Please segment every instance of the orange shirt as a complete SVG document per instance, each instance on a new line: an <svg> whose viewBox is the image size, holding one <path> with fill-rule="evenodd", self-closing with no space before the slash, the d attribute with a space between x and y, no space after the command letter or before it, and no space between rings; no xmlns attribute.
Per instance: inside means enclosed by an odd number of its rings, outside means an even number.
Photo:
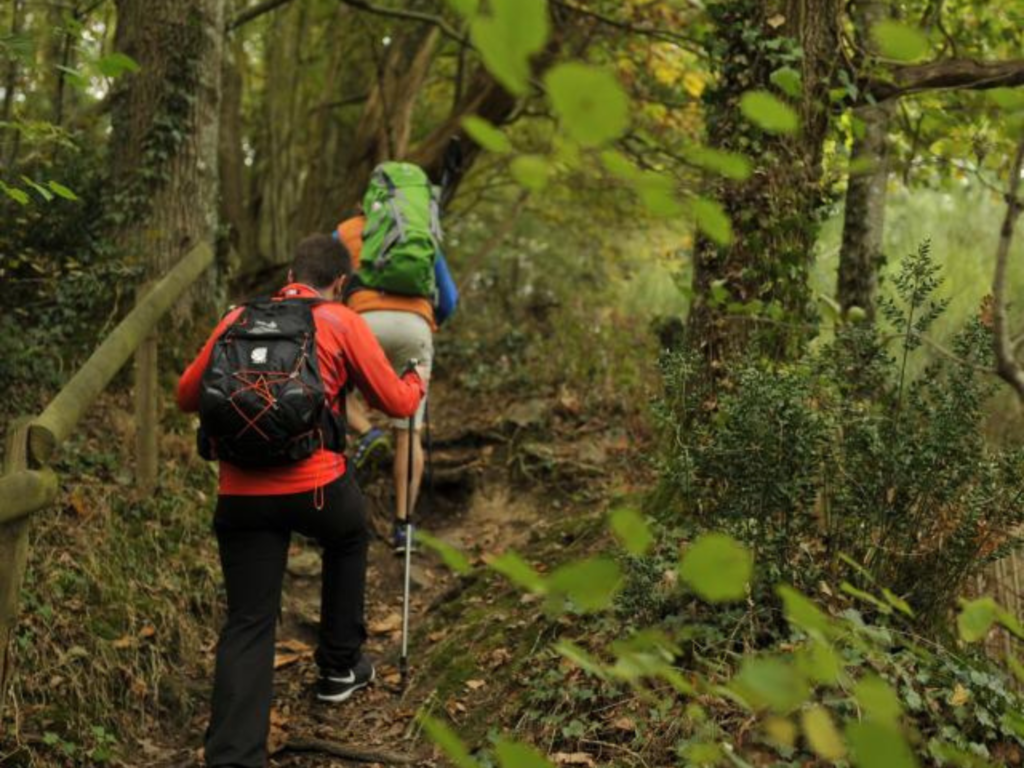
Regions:
<svg viewBox="0 0 1024 768"><path fill-rule="evenodd" d="M403 311L418 314L428 322L433 330L437 330L433 307L427 298L396 295L369 289L361 289L351 294L347 300L347 305L354 311L361 314L373 311Z"/></svg>
<svg viewBox="0 0 1024 768"><path fill-rule="evenodd" d="M353 272L359 269L362 246L362 232L366 221L365 216L355 216L340 223L337 227L338 238L351 254Z"/></svg>
<svg viewBox="0 0 1024 768"><path fill-rule="evenodd" d="M361 289L350 295L347 300L347 305L356 312L361 314L373 311L404 311L418 314L426 320L435 332L437 328L432 304L427 298L403 296L367 289ZM362 245L362 233L366 220L365 216L355 216L340 223L337 228L338 238L346 247L351 255L353 271L359 268Z"/></svg>

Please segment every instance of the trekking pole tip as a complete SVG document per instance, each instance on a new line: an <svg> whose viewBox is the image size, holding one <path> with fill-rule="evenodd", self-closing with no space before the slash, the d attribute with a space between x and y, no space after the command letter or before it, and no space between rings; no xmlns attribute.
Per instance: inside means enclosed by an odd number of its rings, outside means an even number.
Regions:
<svg viewBox="0 0 1024 768"><path fill-rule="evenodd" d="M400 687L403 691L407 688L408 678L408 656L401 656L399 662Z"/></svg>

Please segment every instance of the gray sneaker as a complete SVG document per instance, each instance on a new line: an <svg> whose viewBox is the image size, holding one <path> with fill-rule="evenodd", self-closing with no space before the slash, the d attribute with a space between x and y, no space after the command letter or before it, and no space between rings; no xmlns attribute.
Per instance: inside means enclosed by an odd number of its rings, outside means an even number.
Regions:
<svg viewBox="0 0 1024 768"><path fill-rule="evenodd" d="M369 685L375 678L375 670L372 664L366 656L362 655L354 667L346 671L332 670L326 669L322 670L317 685L316 699L326 702L337 703L346 701L356 691Z"/></svg>

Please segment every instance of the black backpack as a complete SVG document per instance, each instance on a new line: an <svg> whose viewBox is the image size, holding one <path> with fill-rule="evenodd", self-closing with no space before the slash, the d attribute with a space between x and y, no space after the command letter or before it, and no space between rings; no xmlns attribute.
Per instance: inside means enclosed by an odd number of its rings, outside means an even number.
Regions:
<svg viewBox="0 0 1024 768"><path fill-rule="evenodd" d="M271 300L263 299L246 304L241 314L216 341L201 381L199 453L208 460L223 460L242 467L263 467L285 465L307 458L321 447L340 452L344 445L343 421L332 412L319 368L312 309L320 300L298 299Z"/></svg>

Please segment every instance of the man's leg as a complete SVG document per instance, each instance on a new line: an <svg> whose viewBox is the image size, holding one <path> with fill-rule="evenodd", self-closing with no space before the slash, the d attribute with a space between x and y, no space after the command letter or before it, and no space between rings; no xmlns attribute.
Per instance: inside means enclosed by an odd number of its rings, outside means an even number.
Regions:
<svg viewBox="0 0 1024 768"><path fill-rule="evenodd" d="M208 766L240 766L262 768L266 763L266 745L273 691L273 670L275 625L279 610L282 582L289 542L288 532L261 526L274 497L234 497L220 498L215 523L228 601L228 615L218 643L211 720L206 738L205 757Z"/></svg>
<svg viewBox="0 0 1024 768"><path fill-rule="evenodd" d="M369 431L373 426L369 419L367 411L360 397L356 393L352 392L346 396L346 415L348 424L357 434L362 435Z"/></svg>
<svg viewBox="0 0 1024 768"><path fill-rule="evenodd" d="M363 317L380 342L396 372L403 371L411 359L417 361L417 368L428 389L433 362L433 336L430 324L423 318L413 312L380 311L365 313ZM393 418L391 423L395 433L394 475L396 506L396 521L406 520L408 492L410 484L408 460L409 451L408 432L409 420ZM413 442L412 502L414 507L423 476L424 456L420 435L425 420L425 399L418 408L414 422L416 433ZM398 525L395 532L395 542L396 552L404 550L404 526Z"/></svg>
<svg viewBox="0 0 1024 768"><path fill-rule="evenodd" d="M380 429L374 427L370 420L367 407L355 392L348 394L346 401L346 415L348 424L355 432L359 438L352 456L352 460L357 470L361 472L387 460L390 453L391 447L387 433Z"/></svg>
<svg viewBox="0 0 1024 768"><path fill-rule="evenodd" d="M408 469L409 447L409 433L407 425L405 429L396 429L396 449L394 465L394 478L396 493L396 518L402 521L406 519L409 482ZM413 442L413 466L411 487L412 495L412 509L415 509L424 472L425 457L421 439L422 429L417 425Z"/></svg>
<svg viewBox="0 0 1024 768"><path fill-rule="evenodd" d="M350 472L324 488L324 506L318 510L311 506L294 510L295 529L316 539L323 547L322 566L320 639L315 658L322 674L344 680L359 663L366 634L364 613L367 551L369 540L365 498Z"/></svg>

